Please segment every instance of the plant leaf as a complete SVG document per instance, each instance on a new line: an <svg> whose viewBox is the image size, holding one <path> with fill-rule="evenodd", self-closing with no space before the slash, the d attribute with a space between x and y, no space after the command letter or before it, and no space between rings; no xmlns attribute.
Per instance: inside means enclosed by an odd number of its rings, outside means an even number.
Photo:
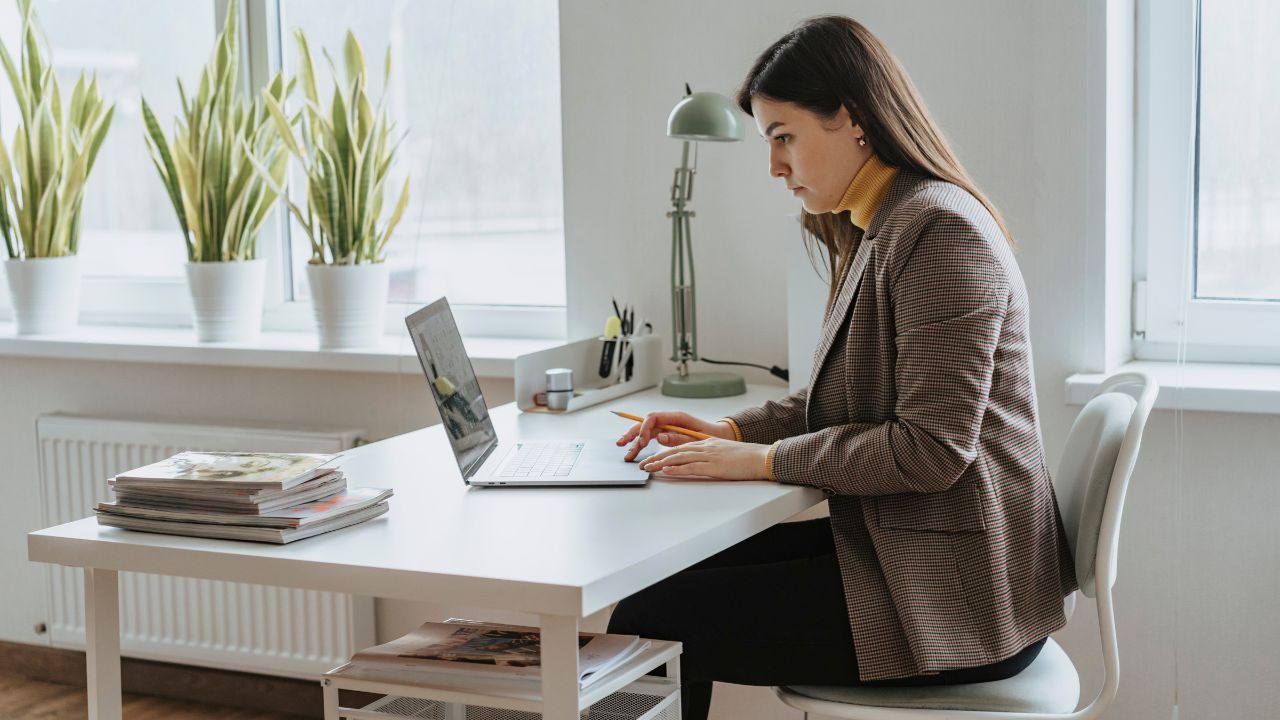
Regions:
<svg viewBox="0 0 1280 720"><path fill-rule="evenodd" d="M365 74L365 61L362 49L353 33L349 29L345 35L344 50L344 60L346 68L348 86L354 86L358 78L362 78Z"/></svg>
<svg viewBox="0 0 1280 720"><path fill-rule="evenodd" d="M410 178L406 176L402 191L386 228L377 245L377 249L375 257L376 261L380 261L385 246L399 223L408 203L410 186Z"/></svg>
<svg viewBox="0 0 1280 720"><path fill-rule="evenodd" d="M312 103L318 105L319 99L315 81L315 73L313 59L304 33L299 29L295 33L299 48L300 59L299 64L299 77L303 90L305 98Z"/></svg>

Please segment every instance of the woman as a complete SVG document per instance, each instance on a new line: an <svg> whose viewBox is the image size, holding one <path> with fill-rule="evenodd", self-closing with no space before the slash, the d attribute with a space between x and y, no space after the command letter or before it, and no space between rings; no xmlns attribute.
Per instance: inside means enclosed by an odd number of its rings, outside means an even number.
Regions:
<svg viewBox="0 0 1280 720"><path fill-rule="evenodd" d="M821 17L807 21L765 50L746 77L737 98L770 145L769 171L802 201L804 228L823 246L832 282L809 388L713 423L678 412L655 412L620 438L630 460L653 439L667 447L642 463L648 470L732 480L768 480L820 488L829 498L830 518L778 525L618 604L609 631L683 641L682 696L686 720L706 718L714 680L743 684L944 684L1002 679L1016 674L1034 659L1048 635L1065 624L1062 601L1077 585L1044 455L1036 408L1026 292L1002 218L961 168L900 64L868 30L846 17ZM664 423L684 426L716 436L696 443L655 429Z"/></svg>

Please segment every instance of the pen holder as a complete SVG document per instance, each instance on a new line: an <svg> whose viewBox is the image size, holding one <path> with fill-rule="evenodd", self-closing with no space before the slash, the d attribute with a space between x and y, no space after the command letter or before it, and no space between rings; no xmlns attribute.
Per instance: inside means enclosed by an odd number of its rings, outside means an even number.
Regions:
<svg viewBox="0 0 1280 720"><path fill-rule="evenodd" d="M519 409L528 412L570 412L657 385L662 370L661 338L656 335L640 335L608 340L598 337L587 338L560 346L516 357L514 369L516 401ZM564 410L551 410L545 406L545 400L539 403L539 395L546 396L546 370L551 368L568 368L573 371L574 385L573 394ZM619 361L617 355L624 342L629 345L633 364L633 372L630 380L617 382ZM606 343L614 344L610 378L600 378L601 359Z"/></svg>

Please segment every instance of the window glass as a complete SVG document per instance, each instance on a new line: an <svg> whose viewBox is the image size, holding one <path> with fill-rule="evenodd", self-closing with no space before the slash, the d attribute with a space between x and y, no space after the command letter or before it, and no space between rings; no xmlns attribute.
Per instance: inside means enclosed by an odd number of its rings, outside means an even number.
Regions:
<svg viewBox="0 0 1280 720"><path fill-rule="evenodd" d="M352 29L364 50L374 105L384 91L397 131L408 133L397 154L383 207L392 207L406 172L411 178L410 205L387 248L393 302L426 302L446 294L453 304L563 305L565 301L562 206L558 12L556 0L490 0L481 2L434 0L281 0L283 62L290 74L297 69L296 28L304 30L313 55L322 105L327 106L332 90L331 74L320 48L327 49L340 69L345 31ZM291 231L295 298L307 298L304 266L311 254L304 232L295 224ZM393 56L390 88L383 88L382 68L388 45ZM301 179L296 171L291 180L295 203L305 210Z"/></svg>
<svg viewBox="0 0 1280 720"><path fill-rule="evenodd" d="M182 277L186 253L177 219L145 146L140 99L144 93L168 135L180 107L176 78L193 88L212 48L216 32L213 1L130 0L126 3L91 0L42 0L36 4L37 22L47 36L65 107L81 71L97 75L103 102L116 105L113 120L85 189L80 244L81 267L86 276ZM15 2L0 2L0 34L16 63L21 22ZM10 144L19 119L7 77L0 81L0 131Z"/></svg>
<svg viewBox="0 0 1280 720"><path fill-rule="evenodd" d="M1276 128L1280 127L1280 83L1276 82L1275 69L1280 66L1280 46L1273 40L1280 35L1280 4L1270 0L1206 0L1202 3L1196 237L1196 296L1202 298L1231 298L1280 301L1280 142L1275 141Z"/></svg>

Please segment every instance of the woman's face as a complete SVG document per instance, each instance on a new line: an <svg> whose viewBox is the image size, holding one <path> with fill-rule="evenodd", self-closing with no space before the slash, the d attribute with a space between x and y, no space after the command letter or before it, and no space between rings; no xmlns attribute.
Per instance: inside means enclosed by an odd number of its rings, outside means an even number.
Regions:
<svg viewBox="0 0 1280 720"><path fill-rule="evenodd" d="M795 104L754 97L751 102L754 117L760 133L769 144L769 171L771 176L781 178L792 193L800 199L805 210L812 214L831 212L837 207L856 174L872 153L870 145L859 146L858 139L863 137L863 129L853 123L847 111L842 107L836 116L825 121L817 115Z"/></svg>

